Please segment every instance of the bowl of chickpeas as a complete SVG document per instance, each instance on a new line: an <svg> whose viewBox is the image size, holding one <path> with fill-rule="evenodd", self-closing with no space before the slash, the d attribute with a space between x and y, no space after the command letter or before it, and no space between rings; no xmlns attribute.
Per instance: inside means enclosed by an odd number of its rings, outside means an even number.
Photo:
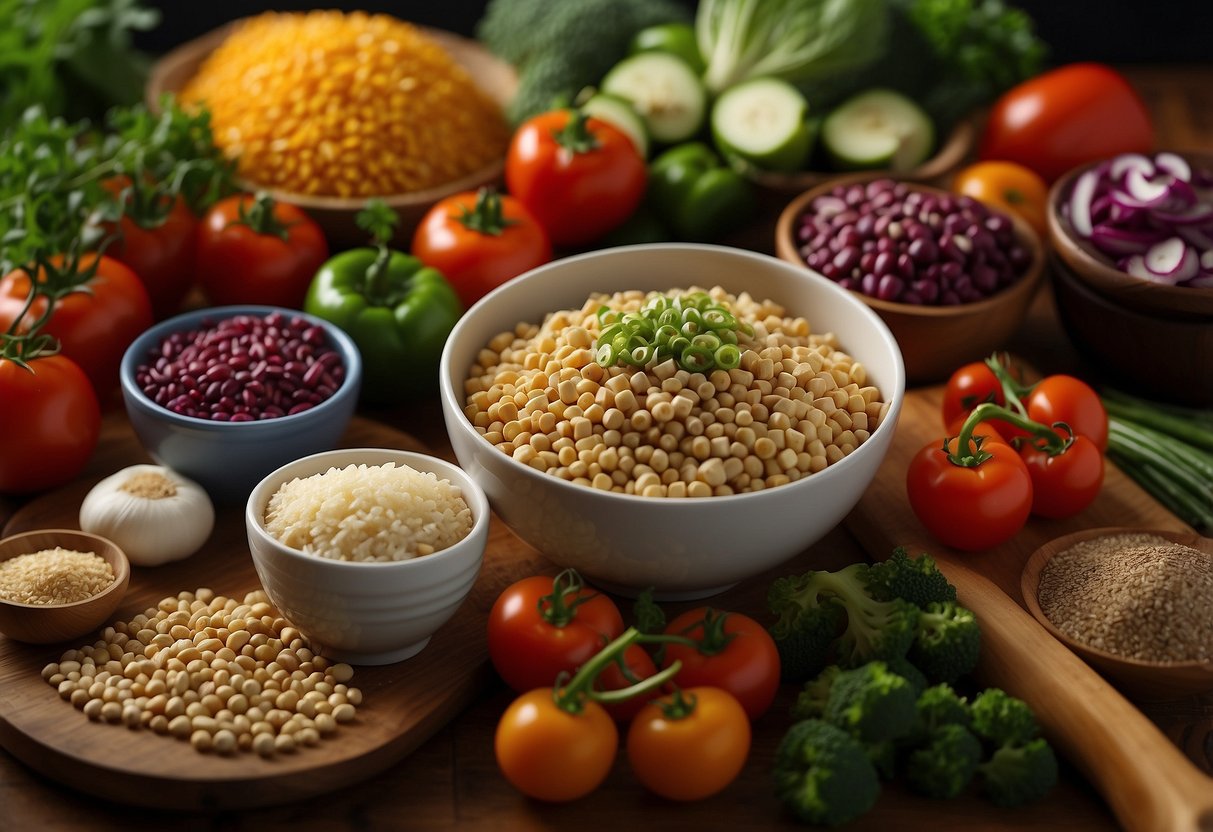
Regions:
<svg viewBox="0 0 1213 832"><path fill-rule="evenodd" d="M669 600L707 597L797 556L841 522L872 481L891 443L905 391L905 369L895 338L874 311L829 279L765 255L726 247L691 244L656 244L616 248L565 258L527 273L490 293L467 312L449 336L440 366L441 399L447 430L460 465L485 492L494 510L517 535L559 566L572 567L606 590L633 595L650 586Z"/></svg>

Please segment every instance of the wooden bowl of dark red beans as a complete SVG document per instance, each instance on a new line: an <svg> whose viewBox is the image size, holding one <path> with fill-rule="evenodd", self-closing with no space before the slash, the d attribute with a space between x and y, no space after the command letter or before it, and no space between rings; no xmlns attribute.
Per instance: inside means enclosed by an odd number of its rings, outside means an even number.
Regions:
<svg viewBox="0 0 1213 832"><path fill-rule="evenodd" d="M1022 220L1000 213L970 198L920 184L861 174L833 180L803 193L786 207L777 222L775 244L780 258L810 268L854 292L885 321L902 350L908 381L920 384L942 380L963 363L982 358L1005 344L1022 322L1045 270L1042 241Z"/></svg>
<svg viewBox="0 0 1213 832"><path fill-rule="evenodd" d="M142 445L155 460L202 484L218 502L242 502L264 475L297 458L336 447L354 412L361 384L362 364L358 348L342 330L327 321L293 310L261 306L211 308L188 312L155 325L134 341L125 353L119 370L123 397L129 419Z"/></svg>

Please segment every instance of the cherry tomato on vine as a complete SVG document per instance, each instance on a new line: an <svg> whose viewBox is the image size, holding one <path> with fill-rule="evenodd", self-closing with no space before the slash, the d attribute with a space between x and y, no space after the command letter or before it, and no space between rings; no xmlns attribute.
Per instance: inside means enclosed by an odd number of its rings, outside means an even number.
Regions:
<svg viewBox="0 0 1213 832"><path fill-rule="evenodd" d="M623 666L627 668L627 676L618 662L608 665L599 675L594 689L600 691L613 691L623 689L637 682L652 676L658 671L650 655L639 644L632 644L627 648L622 657ZM625 723L630 722L645 705L650 697L638 696L623 702L603 705L611 716L618 722Z"/></svg>
<svg viewBox="0 0 1213 832"><path fill-rule="evenodd" d="M911 460L907 474L907 490L912 509L929 532L944 544L966 551L980 551L996 546L1012 538L1025 524L1032 508L1033 486L1027 467L1016 451L1008 445L994 442L984 443L982 450L991 456L976 466L968 467L952 462L949 455L956 453L957 439L951 438L945 451L942 441L933 441L922 448Z"/></svg>
<svg viewBox="0 0 1213 832"><path fill-rule="evenodd" d="M733 782L744 766L751 744L751 728L746 712L736 698L724 690L712 687L692 687L646 705L632 722L627 735L626 752L631 769L646 788L667 799L684 801L699 800L717 793Z"/></svg>
<svg viewBox="0 0 1213 832"><path fill-rule="evenodd" d="M668 623L664 633L668 635L680 636L700 642L699 646L675 642L665 644L662 668L668 667L676 660L683 664L674 681L681 687L706 686L722 688L737 698L751 719L756 719L768 710L778 689L780 674L779 655L773 639L762 625L745 615L721 612L707 606L685 612Z"/></svg>
<svg viewBox="0 0 1213 832"><path fill-rule="evenodd" d="M508 587L498 598L488 616L488 645L492 663L507 685L519 693L542 687L551 687L561 672L572 672L598 652L603 645L623 632L624 624L618 608L610 598L584 586L574 571L568 570L556 576L535 576L523 579Z"/></svg>
<svg viewBox="0 0 1213 832"><path fill-rule="evenodd" d="M1076 435L1065 450L1052 456L1027 443L1019 450L1032 482L1032 514L1055 519L1070 517L1087 508L1098 495L1103 481L1104 467L1103 453L1087 436Z"/></svg>
<svg viewBox="0 0 1213 832"><path fill-rule="evenodd" d="M1050 426L1057 422L1065 422L1076 435L1087 437L1101 452L1106 451L1108 436L1108 420L1106 411L1098 394L1086 383L1071 376L1058 374L1047 377L1033 387L1025 402L1029 418Z"/></svg>
<svg viewBox="0 0 1213 832"><path fill-rule="evenodd" d="M1006 405L1006 398L1001 382L992 368L984 362L980 361L964 365L955 371L949 379L945 388L942 410L943 420L950 436L955 436L959 432L958 428L954 430L952 425L959 425L968 414L979 405L986 402L1002 405ZM999 420L993 420L989 423L1007 443L1016 437L1026 435L1025 431ZM1009 368L1012 376L1017 376L1016 368Z"/></svg>
<svg viewBox="0 0 1213 832"><path fill-rule="evenodd" d="M612 719L602 707L593 701L584 701L581 713L570 713L555 703L553 688L536 688L521 695L506 709L497 726L494 745L497 763L505 778L518 790L529 797L552 802L570 801L584 796L599 786L610 772L618 747L618 732Z"/></svg>
<svg viewBox="0 0 1213 832"><path fill-rule="evenodd" d="M108 230L117 232L116 238L106 249L106 255L131 268L146 288L156 319L167 317L177 312L194 283L197 218L180 196L174 196L171 208L164 217L142 218L133 213L130 204L116 227L109 225ZM111 178L102 184L117 197L130 182L126 176Z"/></svg>
<svg viewBox="0 0 1213 832"><path fill-rule="evenodd" d="M72 360L63 355L47 355L27 360L29 370L8 359L0 357L0 432L0 493L16 494L37 492L65 484L80 474L91 457L99 438L100 412L97 397L86 375Z"/></svg>
<svg viewBox="0 0 1213 832"><path fill-rule="evenodd" d="M1046 217L1049 188L1043 179L1033 171L1022 165L1011 162L993 160L974 163L956 174L951 186L954 192L968 196L1006 213L1019 216L1045 241L1048 233Z"/></svg>
<svg viewBox="0 0 1213 832"><path fill-rule="evenodd" d="M59 340L62 354L72 359L91 381L99 401L104 403L118 385L118 369L125 350L135 338L153 324L153 313L146 289L131 269L109 257L86 253L80 259L78 270L82 274L96 262L96 271L84 284L85 291L72 292L58 300L42 332ZM17 269L0 279L0 330L6 330L22 313L31 288L30 277L24 270ZM46 309L46 298L38 297L22 320L24 325L30 325ZM62 265L62 258L52 258L52 269Z"/></svg>
<svg viewBox="0 0 1213 832"><path fill-rule="evenodd" d="M455 289L466 309L502 283L552 260L552 249L547 234L527 208L517 199L486 188L454 195L438 202L422 219L413 237L412 253L426 265L438 269Z"/></svg>
<svg viewBox="0 0 1213 832"><path fill-rule="evenodd" d="M508 189L531 213L547 232L554 246L573 246L589 243L616 227L633 214L643 198L647 182L647 171L644 161L629 138L614 126L577 110L562 109L540 114L524 122L516 131L507 152L505 177Z"/></svg>
<svg viewBox="0 0 1213 832"><path fill-rule="evenodd" d="M267 196L243 194L220 200L207 212L198 228L197 269L199 280L210 301L215 305L262 304L298 309L302 307L312 280L329 255L327 241L319 225L297 206L273 200Z"/></svg>

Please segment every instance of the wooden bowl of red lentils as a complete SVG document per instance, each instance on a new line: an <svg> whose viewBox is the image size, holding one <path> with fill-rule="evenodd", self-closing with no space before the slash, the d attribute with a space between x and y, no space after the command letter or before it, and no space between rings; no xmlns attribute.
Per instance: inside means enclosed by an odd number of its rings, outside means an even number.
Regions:
<svg viewBox="0 0 1213 832"><path fill-rule="evenodd" d="M1177 699L1213 690L1213 564L1213 540L1190 532L1113 527L1088 529L1052 540L1036 551L1025 564L1020 586L1028 610L1046 629L1131 698L1141 700Z"/></svg>
<svg viewBox="0 0 1213 832"><path fill-rule="evenodd" d="M51 529L27 532L0 539L0 632L15 640L36 644L51 644L79 637L97 629L107 621L121 602L130 578L129 562L120 547L104 537L75 530Z"/></svg>
<svg viewBox="0 0 1213 832"><path fill-rule="evenodd" d="M146 90L146 103L155 110L166 92L178 96L187 106L204 101L210 110L216 145L237 160L240 184L248 190L266 190L278 200L300 206L321 224L333 246L366 244L367 234L353 223L356 214L372 196L383 200L401 216L394 242L407 246L420 219L441 198L501 181L510 129L503 112L518 87L515 70L474 42L451 33L413 25L386 15L318 10L310 12L269 12L225 25L170 52L153 66Z"/></svg>

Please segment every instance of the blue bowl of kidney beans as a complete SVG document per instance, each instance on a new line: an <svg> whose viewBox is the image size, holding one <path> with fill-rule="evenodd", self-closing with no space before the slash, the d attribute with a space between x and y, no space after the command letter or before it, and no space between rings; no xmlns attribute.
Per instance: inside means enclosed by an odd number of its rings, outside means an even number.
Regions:
<svg viewBox="0 0 1213 832"><path fill-rule="evenodd" d="M361 382L362 362L357 347L345 333L331 323L295 310L264 306L234 306L198 310L173 317L145 331L125 352L120 371L122 393L129 419L144 448L157 461L202 484L215 500L240 503L265 474L295 459L336 447L355 411Z"/></svg>
<svg viewBox="0 0 1213 832"><path fill-rule="evenodd" d="M1019 239L1012 219L968 197L920 189L914 185L890 179L838 184L809 201L793 225L794 243L805 264L846 288L883 301L919 305L951 306L984 300L1012 285L1024 275L1033 259L1032 250Z"/></svg>

